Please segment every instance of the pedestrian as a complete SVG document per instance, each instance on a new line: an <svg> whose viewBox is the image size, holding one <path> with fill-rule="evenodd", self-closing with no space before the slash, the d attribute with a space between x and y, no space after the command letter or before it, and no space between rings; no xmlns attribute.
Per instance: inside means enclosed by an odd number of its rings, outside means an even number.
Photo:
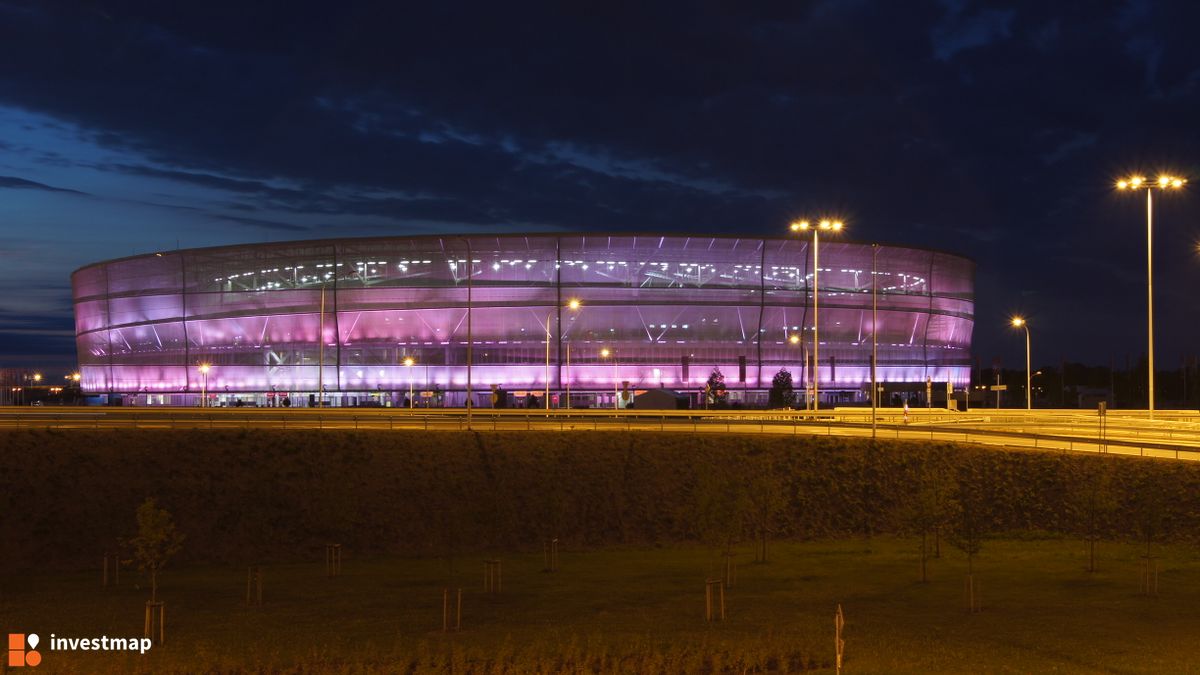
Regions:
<svg viewBox="0 0 1200 675"><path fill-rule="evenodd" d="M909 399L905 398L903 408L903 420L904 424L909 424L909 405L908 400Z"/></svg>

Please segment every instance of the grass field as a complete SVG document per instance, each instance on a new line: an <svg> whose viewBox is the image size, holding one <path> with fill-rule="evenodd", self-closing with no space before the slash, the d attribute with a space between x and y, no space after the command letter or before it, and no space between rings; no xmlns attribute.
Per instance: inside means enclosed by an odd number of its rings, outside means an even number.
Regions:
<svg viewBox="0 0 1200 675"><path fill-rule="evenodd" d="M930 561L930 583L920 584L916 542L902 538L775 544L770 564L753 564L749 548L740 550L737 585L727 591L727 621L709 624L704 621L704 578L718 574L715 552L698 547L562 550L559 572L544 573L541 553L503 554L503 591L497 596L483 595L483 555L459 557L451 578L445 559L357 558L347 551L341 578L326 579L322 560L266 567L263 607L245 607L245 567L197 566L166 570L159 591L168 604L166 644L145 655L47 651L47 637L140 636L146 590L135 571L125 571L120 588L100 588L100 572L30 574L4 580L0 611L5 631L38 632L43 641L41 672L334 672L357 673L432 672L478 673L595 672L633 673L833 671L833 611L844 606L847 673L1020 672L1200 673L1200 557L1189 547L1161 547L1159 598L1139 594L1140 548L1133 544L1100 544L1100 571L1087 574L1084 545L1065 539L989 540L975 563L983 611L968 615L963 600L964 555L943 543L943 558ZM441 633L442 587L464 588L463 629L456 633Z"/></svg>

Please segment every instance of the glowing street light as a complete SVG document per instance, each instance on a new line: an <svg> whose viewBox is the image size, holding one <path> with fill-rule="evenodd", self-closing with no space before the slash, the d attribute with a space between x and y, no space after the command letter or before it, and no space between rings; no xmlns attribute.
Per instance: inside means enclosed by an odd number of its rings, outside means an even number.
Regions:
<svg viewBox="0 0 1200 675"><path fill-rule="evenodd" d="M600 356L606 359L611 357L613 365L614 393L614 410L619 409L619 392L618 371L617 358L615 350L611 350L607 348L602 348L600 352Z"/></svg>
<svg viewBox="0 0 1200 675"><path fill-rule="evenodd" d="M1147 255L1148 341L1148 414L1152 419L1154 412L1154 346L1153 323L1152 231L1153 193L1154 189L1166 190L1173 189L1180 189L1187 183L1187 179L1163 174L1159 176L1156 181L1148 181L1145 177L1135 176L1117 181L1116 186L1119 190L1146 190Z"/></svg>
<svg viewBox="0 0 1200 675"><path fill-rule="evenodd" d="M406 356L403 360L403 365L408 369L409 389L409 409L412 410L414 406L413 391L413 379L412 368L416 361L410 356Z"/></svg>
<svg viewBox="0 0 1200 675"><path fill-rule="evenodd" d="M1027 410L1031 410L1031 398L1032 394L1031 385L1030 344L1030 333L1027 321L1021 317L1014 317L1011 321L1012 326L1018 328L1024 328L1026 336L1026 376L1027 384L1026 388Z"/></svg>
<svg viewBox="0 0 1200 675"><path fill-rule="evenodd" d="M41 373L34 373L32 377L33 381L36 383L40 383L43 377Z"/></svg>
<svg viewBox="0 0 1200 675"><path fill-rule="evenodd" d="M544 382L544 406L547 412L550 410L550 346L552 333L551 330L551 321L552 315L548 312L545 327L545 359Z"/></svg>
<svg viewBox="0 0 1200 675"><path fill-rule="evenodd" d="M790 226L791 232L803 232L812 231L813 241L813 321L814 330L813 351L813 376L812 389L813 409L819 409L819 323L818 319L819 273L819 232L833 233L840 232L844 226L841 221L826 219L822 219L814 225L807 220L794 221Z"/></svg>
<svg viewBox="0 0 1200 675"><path fill-rule="evenodd" d="M873 243L872 249L871 291L872 295L872 329L871 378L872 439L877 438L877 415L879 387L877 382L878 320L877 293L878 278L877 269L877 259L880 246L878 243ZM965 396L969 403L969 390Z"/></svg>
<svg viewBox="0 0 1200 675"><path fill-rule="evenodd" d="M571 380L570 345L569 340L566 340L566 404L566 408L570 410L571 394ZM567 307L570 311L577 312L581 309L582 305L581 301L577 298L573 298L568 301Z"/></svg>
<svg viewBox="0 0 1200 675"><path fill-rule="evenodd" d="M198 369L199 372L202 376L202 407L208 407L207 392L207 388L208 374L211 368L210 364L206 363L199 364Z"/></svg>

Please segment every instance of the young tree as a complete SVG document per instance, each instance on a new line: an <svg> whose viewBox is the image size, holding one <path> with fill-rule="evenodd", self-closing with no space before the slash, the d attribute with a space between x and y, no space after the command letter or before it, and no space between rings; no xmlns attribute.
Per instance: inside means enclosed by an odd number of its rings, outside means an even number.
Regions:
<svg viewBox="0 0 1200 675"><path fill-rule="evenodd" d="M724 375L721 372L718 367L715 366L705 386L706 400L710 407L718 408L724 407L727 402L727 392Z"/></svg>
<svg viewBox="0 0 1200 675"><path fill-rule="evenodd" d="M970 479L978 476L968 468L968 473L959 477L955 498L950 505L954 510L952 525L947 537L950 543L967 555L968 571L965 580L964 594L968 611L972 613L979 611L979 606L973 570L974 557L981 551L983 537L986 531L986 506L983 502L976 483Z"/></svg>
<svg viewBox="0 0 1200 675"><path fill-rule="evenodd" d="M958 478L953 500L947 504L951 513L949 533L947 537L951 544L968 555L968 575L973 575L973 559L980 552L983 539L987 531L987 506L979 488L984 480L968 458L964 463Z"/></svg>
<svg viewBox="0 0 1200 675"><path fill-rule="evenodd" d="M1105 524L1118 507L1113 493L1112 476L1109 465L1099 457L1087 457L1077 464L1077 470L1071 476L1072 483L1068 494L1074 531L1083 537L1088 546L1088 572L1096 572L1096 545L1103 533Z"/></svg>
<svg viewBox="0 0 1200 675"><path fill-rule="evenodd" d="M693 525L700 539L714 549L717 554L731 555L733 546L740 541L746 516L749 509L749 502L745 484L742 477L711 464L697 465L698 472L696 485L693 494Z"/></svg>
<svg viewBox="0 0 1200 675"><path fill-rule="evenodd" d="M1166 505L1161 486L1151 484L1149 481L1140 481L1136 495L1133 512L1136 519L1136 527L1141 539L1145 542L1145 555L1148 559L1151 555L1151 546L1154 539L1162 535L1166 518Z"/></svg>
<svg viewBox="0 0 1200 675"><path fill-rule="evenodd" d="M907 529L920 535L921 582L927 582L928 578L927 570L928 560L931 556L930 538L935 537L947 523L947 510L948 496L950 491L949 478L943 464L932 458L927 457L914 467L911 479L914 488L906 505L902 510L903 521Z"/></svg>
<svg viewBox="0 0 1200 675"><path fill-rule="evenodd" d="M768 542L770 535L775 532L777 521L787 505L786 487L781 472L777 471L766 457L760 456L756 460L746 466L747 474L745 483L750 525L757 538L756 562L768 563Z"/></svg>
<svg viewBox="0 0 1200 675"><path fill-rule="evenodd" d="M157 602L157 575L170 559L181 550L184 535L177 532L171 515L167 510L158 508L156 501L152 498L148 498L137 508L136 515L138 533L129 543L133 550L134 557L138 564L139 571L150 573L152 592L151 602Z"/></svg>
<svg viewBox="0 0 1200 675"><path fill-rule="evenodd" d="M795 400L795 394L792 375L787 369L782 369L772 378L772 385L769 391L768 408L790 408L794 406Z"/></svg>

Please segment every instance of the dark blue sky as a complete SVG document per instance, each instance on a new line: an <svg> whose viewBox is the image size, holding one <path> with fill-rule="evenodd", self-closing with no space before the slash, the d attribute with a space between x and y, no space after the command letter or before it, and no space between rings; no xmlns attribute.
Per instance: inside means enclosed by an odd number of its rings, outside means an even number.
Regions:
<svg viewBox="0 0 1200 675"><path fill-rule="evenodd" d="M1005 324L1013 310L1030 315L1037 363L1135 361L1145 350L1145 229L1143 200L1111 190L1119 174L1168 170L1200 180L1200 5L1188 2L1016 2L849 0L742 5L750 3L377 3L218 3L0 2L0 363L69 367L74 355L68 273L87 262L167 248L333 236L501 230L645 230L714 233L782 234L793 217L830 212L846 218L851 239L935 247L967 255L978 262L975 352L985 367L998 357L1011 367L1023 361L1023 340ZM1157 362L1164 368L1200 351L1194 340L1200 279L1198 195L1183 193L1160 200L1156 230Z"/></svg>

